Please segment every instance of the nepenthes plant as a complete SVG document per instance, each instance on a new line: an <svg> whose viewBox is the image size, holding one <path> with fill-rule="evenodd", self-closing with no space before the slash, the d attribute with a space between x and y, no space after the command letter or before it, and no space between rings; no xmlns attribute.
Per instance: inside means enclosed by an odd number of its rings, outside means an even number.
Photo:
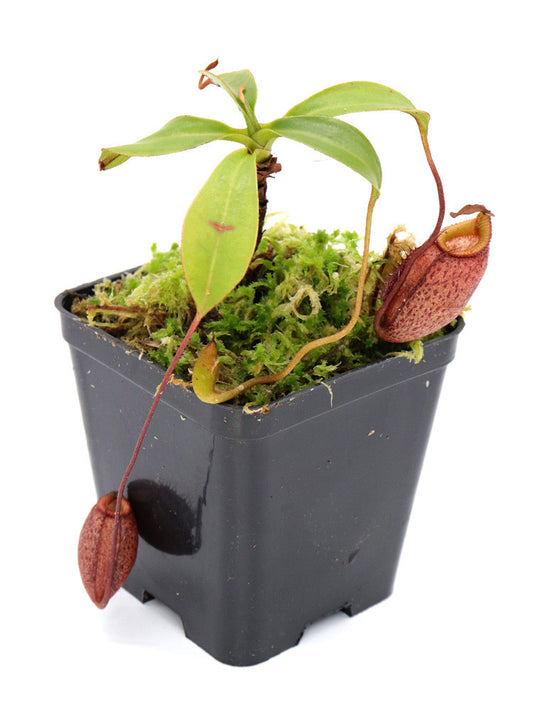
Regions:
<svg viewBox="0 0 533 711"><path fill-rule="evenodd" d="M103 608L127 577L135 561L137 538L135 521L124 492L153 415L179 361L201 323L244 278L263 235L267 203L267 179L282 169L271 149L278 138L292 139L344 164L370 183L359 278L350 318L341 327L300 347L281 371L258 374L229 388L218 383L219 363L215 339L200 351L191 377L195 394L204 402L214 405L231 400L257 385L282 381L314 349L336 344L350 333L360 318L368 269L373 211L380 194L382 174L378 155L365 135L338 116L362 112L391 110L406 113L414 119L438 196L438 212L434 228L428 239L398 264L383 286L374 320L375 333L384 341L402 343L425 337L450 323L463 311L486 269L491 231L491 213L482 205L467 205L452 216L476 215L472 218L442 229L445 211L444 190L428 144L429 113L417 109L405 96L387 87L372 82L354 81L331 86L296 104L280 118L261 124L256 117L257 86L249 71L215 74L216 61L200 72L199 89L213 85L226 91L241 112L245 126L237 129L216 120L186 115L175 117L155 133L134 143L103 149L99 161L101 171L114 168L133 157L147 157L184 151L217 140L240 144L217 165L194 200L184 219L181 241L181 259L187 285L195 311L157 391L117 493L103 496L91 512L80 535L79 564L85 587L96 605Z"/></svg>

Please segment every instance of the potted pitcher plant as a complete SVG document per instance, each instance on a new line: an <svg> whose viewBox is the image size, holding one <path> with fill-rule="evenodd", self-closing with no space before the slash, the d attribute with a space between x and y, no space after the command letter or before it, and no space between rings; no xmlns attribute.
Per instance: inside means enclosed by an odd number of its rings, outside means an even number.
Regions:
<svg viewBox="0 0 533 711"><path fill-rule="evenodd" d="M464 311L487 266L492 214L482 205L467 205L451 216L467 218L444 228L444 192L428 143L429 116L396 91L372 82L356 81L334 85L294 105L283 117L261 124L256 117L257 86L249 71L215 74L216 61L200 72L200 90L212 85L225 91L241 112L245 124L238 129L213 119L181 115L139 142L103 149L99 161L101 170L113 169L131 158L180 152L217 140L227 141L231 151L215 168L185 214L180 244L163 253L154 246L148 264L64 292L55 299L70 346L98 496L79 537L79 566L84 585L95 605L103 608L121 586L143 601L156 597L181 616L186 635L219 660L234 665L256 664L294 645L310 622L341 609L351 616L390 595L445 369L454 354ZM418 247L404 230L394 229L380 254L369 250L372 219L382 180L380 161L369 139L339 115L383 110L401 111L413 117L437 192L439 208L433 233ZM265 228L267 181L282 169L272 147L279 137L295 140L346 165L370 184L363 238L352 232L311 233L282 221Z"/></svg>

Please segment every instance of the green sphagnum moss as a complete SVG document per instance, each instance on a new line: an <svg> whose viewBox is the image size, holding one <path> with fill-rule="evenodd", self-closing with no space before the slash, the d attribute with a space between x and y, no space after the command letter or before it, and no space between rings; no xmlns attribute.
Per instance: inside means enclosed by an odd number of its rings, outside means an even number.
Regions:
<svg viewBox="0 0 533 711"><path fill-rule="evenodd" d="M216 341L219 355L221 384L231 387L257 375L280 371L305 343L337 331L350 319L358 283L361 258L357 246L359 238L355 232L335 232L329 234L322 230L312 233L281 220L266 230L245 278L214 310L208 313L176 368L175 376L188 383L198 353L213 337ZM178 245L174 243L168 252L160 252L153 244L151 260L137 271L113 282L107 280L96 285L92 296L74 303L73 312L88 317L90 323L111 332L167 369L194 315L194 305L187 288ZM365 297L359 322L347 337L333 345L315 349L281 382L256 387L244 393L237 403L249 407L265 406L274 400L302 388L398 352L398 344L389 344L379 339L372 328L385 259L372 252L365 290ZM419 361L423 353L422 342L415 341L399 353Z"/></svg>

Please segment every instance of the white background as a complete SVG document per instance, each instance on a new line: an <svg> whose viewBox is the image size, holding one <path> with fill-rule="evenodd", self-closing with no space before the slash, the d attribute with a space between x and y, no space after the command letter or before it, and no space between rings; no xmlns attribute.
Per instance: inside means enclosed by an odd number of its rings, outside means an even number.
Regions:
<svg viewBox="0 0 533 711"><path fill-rule="evenodd" d="M198 2L21 2L1 11L0 26L2 158L2 344L3 470L1 643L7 655L0 692L10 709L50 706L81 710L124 703L130 709L231 707L237 709L331 708L364 710L531 709L532 562L531 485L531 275L531 50L525 2L342 2L292 3ZM179 237L181 221L192 198L230 144L211 145L178 156L133 160L113 172L97 172L99 148L139 139L180 113L202 115L241 125L235 108L219 89L196 90L197 71L218 56L220 71L251 68L259 85L258 120L271 120L305 97L329 85L353 79L377 81L395 88L432 114L431 141L451 211L469 202L484 202L495 214L491 261L447 376L392 598L352 620L341 614L311 626L297 647L255 668L224 667L185 638L178 618L154 601L144 607L122 590L102 613L92 606L79 582L76 564L77 533L95 497L68 351L52 303L56 292L145 261L154 240L164 249ZM422 240L432 230L436 209L435 191L419 145L415 123L407 116L388 112L349 119L369 136L381 157L385 177L375 219L373 246L380 249L388 232L401 221ZM270 185L270 209L288 211L293 221L315 227L362 229L368 189L361 178L304 147L280 140L275 148L284 170Z"/></svg>

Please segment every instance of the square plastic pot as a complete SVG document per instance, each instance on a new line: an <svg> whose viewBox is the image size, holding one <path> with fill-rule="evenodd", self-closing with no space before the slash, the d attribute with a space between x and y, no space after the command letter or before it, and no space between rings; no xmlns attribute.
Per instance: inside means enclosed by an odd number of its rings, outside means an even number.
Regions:
<svg viewBox="0 0 533 711"><path fill-rule="evenodd" d="M240 406L203 404L190 389L169 384L156 412L126 491L138 523L140 538L137 561L124 587L142 602L156 598L180 615L187 636L220 661L234 665L255 665L297 644L306 627L317 619L340 610L351 616L385 599L392 591L396 570L446 366L453 359L462 320L452 332L425 345L423 362L416 364L397 356L363 367L277 401L267 413L245 414ZM69 313L73 293L90 293L92 283L57 296L64 337L69 342L98 497L118 488L164 369L131 351L124 343Z"/></svg>

